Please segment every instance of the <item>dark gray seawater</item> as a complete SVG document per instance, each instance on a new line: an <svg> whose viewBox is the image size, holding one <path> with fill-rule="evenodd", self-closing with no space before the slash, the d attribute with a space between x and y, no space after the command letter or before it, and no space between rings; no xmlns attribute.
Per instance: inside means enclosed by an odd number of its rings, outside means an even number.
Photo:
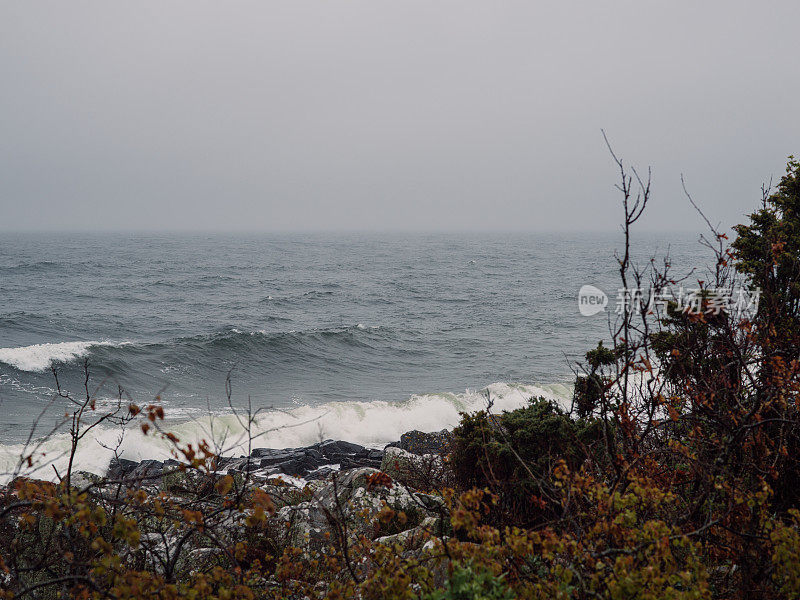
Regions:
<svg viewBox="0 0 800 600"><path fill-rule="evenodd" d="M303 234L287 235L87 234L5 234L0 237L0 444L18 444L55 389L50 367L56 365L65 388L80 389L82 359L88 359L96 382L106 378L104 389L110 396L119 382L136 401L148 402L160 389L169 417L187 420L211 410L224 412L224 379L231 368L235 403L243 404L249 396L255 406L306 407L338 402L404 402L414 395L460 393L500 382L538 385L571 384L570 364L609 332L606 316L582 317L577 308L577 289L591 283L609 292L611 312L618 283L613 251L621 245L621 235L581 234ZM674 264L687 267L703 265L707 259L693 234L637 237L640 258L671 248Z"/></svg>

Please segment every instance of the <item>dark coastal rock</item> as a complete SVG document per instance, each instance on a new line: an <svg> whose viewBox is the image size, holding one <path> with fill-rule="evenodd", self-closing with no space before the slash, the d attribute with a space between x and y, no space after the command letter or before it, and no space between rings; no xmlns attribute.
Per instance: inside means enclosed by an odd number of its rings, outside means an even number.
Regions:
<svg viewBox="0 0 800 600"><path fill-rule="evenodd" d="M304 477L315 472L314 478L325 478L334 471L333 464L341 470L347 470L363 467L379 467L384 451L365 448L361 445L339 440L326 440L315 445L303 448L280 449L258 448L253 450L248 463L239 467L240 471L249 465L251 470L257 469L261 472L266 471L298 477ZM328 467L330 472L321 472L322 467Z"/></svg>
<svg viewBox="0 0 800 600"><path fill-rule="evenodd" d="M256 469L269 469L274 468L289 475L295 475L305 470L316 468L320 460L324 458L319 452L310 453L307 449L274 449L260 448L254 450L251 454L250 459L245 466L249 465L251 470Z"/></svg>
<svg viewBox="0 0 800 600"><path fill-rule="evenodd" d="M164 465L161 461L155 460L142 460L126 477L136 480L140 480L144 482L160 477L164 470Z"/></svg>
<svg viewBox="0 0 800 600"><path fill-rule="evenodd" d="M318 446L323 455L329 458L333 456L357 454L365 450L364 446L344 441L325 440Z"/></svg>
<svg viewBox="0 0 800 600"><path fill-rule="evenodd" d="M129 486L135 487L148 486L158 486L162 476L165 471L165 463L155 460L150 459L139 462L121 458L116 458L111 460L106 476L109 480L122 482ZM178 461L171 461L178 465Z"/></svg>
<svg viewBox="0 0 800 600"><path fill-rule="evenodd" d="M363 467L367 467L380 468L381 458L372 459L365 455L356 455L351 457L345 457L341 458L339 464L341 470L348 470Z"/></svg>
<svg viewBox="0 0 800 600"><path fill-rule="evenodd" d="M216 458L216 463L218 468L223 469L238 461L240 461L246 457L242 456L235 458L237 457L231 457L221 456Z"/></svg>
<svg viewBox="0 0 800 600"><path fill-rule="evenodd" d="M317 469L321 466L332 462L315 446L304 448L280 449L259 448L252 451L249 463L251 469L272 470L294 476L300 476Z"/></svg>
<svg viewBox="0 0 800 600"><path fill-rule="evenodd" d="M122 458L113 458L110 463L107 473L107 477L114 480L123 478L127 474L134 470L138 465L139 463L135 461Z"/></svg>
<svg viewBox="0 0 800 600"><path fill-rule="evenodd" d="M328 466L324 466L317 469L306 474L303 478L309 481L326 480L331 478L339 470Z"/></svg>
<svg viewBox="0 0 800 600"><path fill-rule="evenodd" d="M311 446L300 448L254 448L249 456L231 457L220 457L216 459L216 473L234 475L249 474L254 480L262 482L281 474L310 480L327 480L336 472L364 468L380 468L384 458L384 450L367 448L361 445L341 440L326 440ZM111 461L107 473L110 479L125 481L129 485L159 485L160 480L166 476L173 480L172 474L181 469L181 463L173 458L166 461L148 460L138 462L120 458ZM426 433L414 431L403 435L400 442L395 445L417 454L436 453L443 451L449 443L449 432Z"/></svg>
<svg viewBox="0 0 800 600"><path fill-rule="evenodd" d="M243 473L248 470L253 470L253 464L250 459L246 457L232 458L226 459L223 457L218 460L218 469L222 472L232 475L236 473Z"/></svg>
<svg viewBox="0 0 800 600"><path fill-rule="evenodd" d="M447 428L440 431L428 433L416 430L404 433L398 443L389 444L387 447L398 447L410 453L419 455L432 454L446 454L449 450L452 439L452 434Z"/></svg>
<svg viewBox="0 0 800 600"><path fill-rule="evenodd" d="M301 453L303 449L296 449L292 448L286 449L258 448L251 451L250 458L253 459L257 459L266 466L292 459L299 453Z"/></svg>

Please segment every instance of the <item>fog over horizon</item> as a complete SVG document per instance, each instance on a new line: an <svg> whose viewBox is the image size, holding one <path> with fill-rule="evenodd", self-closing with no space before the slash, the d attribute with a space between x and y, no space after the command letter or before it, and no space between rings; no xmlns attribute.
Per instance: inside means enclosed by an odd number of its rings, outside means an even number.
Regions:
<svg viewBox="0 0 800 600"><path fill-rule="evenodd" d="M5 2L0 7L0 231L111 230L206 231L617 231L620 212L616 170L600 132L604 128L618 155L641 170L653 169L653 201L640 226L645 230L678 231L701 229L703 225L682 193L680 175L711 221L729 228L758 206L761 183L780 180L788 154L800 154L799 3L783 1L761 6L745 2L663 3L622 1L598 2L348 1L335 2L177 2L130 4L98 2Z"/></svg>

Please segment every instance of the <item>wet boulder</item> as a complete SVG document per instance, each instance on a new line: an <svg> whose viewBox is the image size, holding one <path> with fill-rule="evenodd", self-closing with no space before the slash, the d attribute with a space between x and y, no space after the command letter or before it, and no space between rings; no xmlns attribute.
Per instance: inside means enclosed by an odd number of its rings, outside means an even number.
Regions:
<svg viewBox="0 0 800 600"><path fill-rule="evenodd" d="M440 431L428 433L416 430L411 431L403 434L399 442L391 445L402 449L413 454L421 455L428 454L448 454L452 438L452 434L447 428Z"/></svg>

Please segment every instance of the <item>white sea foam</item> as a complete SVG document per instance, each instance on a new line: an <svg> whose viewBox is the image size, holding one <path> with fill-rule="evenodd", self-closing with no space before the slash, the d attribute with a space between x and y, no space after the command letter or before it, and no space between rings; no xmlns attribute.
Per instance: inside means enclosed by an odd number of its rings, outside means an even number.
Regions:
<svg viewBox="0 0 800 600"><path fill-rule="evenodd" d="M108 345L113 345L108 342L92 341L75 341L69 342L35 344L22 347L0 348L0 362L10 365L22 371L36 372L45 371L53 364L57 362L69 362L87 355L91 346Z"/></svg>
<svg viewBox="0 0 800 600"><path fill-rule="evenodd" d="M449 393L416 395L403 402L332 402L315 406L303 405L284 411L269 411L258 415L254 422L252 447L286 448L307 446L328 438L346 440L367 446L380 448L410 430L435 431L455 426L460 420L459 413L485 409L489 397L493 402L493 411L512 410L524 406L531 397L544 396L566 407L571 393L570 387L561 384L547 386L495 383L482 390L453 394ZM146 459L163 460L172 456L172 444L158 435L144 435L137 427L126 430L97 428L92 435L83 439L77 453L75 468L100 474L104 473L116 447L122 458L139 461ZM177 435L181 443L196 443L203 439L217 443L225 455L238 456L247 453L247 436L241 421L231 414L220 414L187 421L166 423L165 428ZM60 472L64 472L70 438L63 432L45 442L35 456L38 466L32 476L51 479L56 476L52 465ZM8 478L24 448L20 445L0 446L0 480Z"/></svg>

